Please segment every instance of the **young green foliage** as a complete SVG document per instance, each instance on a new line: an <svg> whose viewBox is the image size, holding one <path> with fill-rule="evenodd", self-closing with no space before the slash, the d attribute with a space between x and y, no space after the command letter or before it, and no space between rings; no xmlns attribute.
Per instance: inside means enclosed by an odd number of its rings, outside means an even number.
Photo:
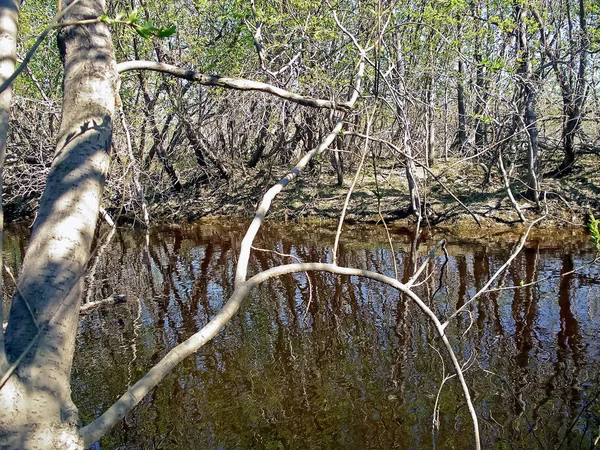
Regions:
<svg viewBox="0 0 600 450"><path fill-rule="evenodd" d="M155 27L152 20L142 21L136 8L127 15L125 12L118 13L114 19L105 14L99 17L99 20L108 24L109 25L123 24L131 26L140 36L146 39L150 38L153 36L160 38L164 38L169 37L176 33L176 28L174 24L168 27Z"/></svg>
<svg viewBox="0 0 600 450"><path fill-rule="evenodd" d="M596 249L600 251L600 232L599 228L600 224L600 220L596 219L592 213L590 213L589 220L587 226L591 234L591 238L594 245Z"/></svg>

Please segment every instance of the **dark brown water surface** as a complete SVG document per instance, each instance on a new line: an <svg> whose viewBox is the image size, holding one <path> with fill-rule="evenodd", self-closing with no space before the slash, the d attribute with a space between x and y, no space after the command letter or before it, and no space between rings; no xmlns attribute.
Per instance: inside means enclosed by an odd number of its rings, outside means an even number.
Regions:
<svg viewBox="0 0 600 450"><path fill-rule="evenodd" d="M324 274L299 274L264 283L244 304L238 314L215 339L183 363L95 448L170 449L423 449L473 449L473 437L469 415L456 379L449 379L439 392L441 382L452 370L438 338L423 314L393 289L368 280ZM596 253L583 237L549 237L531 242L494 286L517 286L542 279L537 285L495 291L481 297L447 329L459 359L469 367L465 374L478 413L484 449L524 449L591 448L600 431L600 265L590 265L572 274L558 277L592 261ZM170 350L208 322L232 292L235 263L245 224L220 223L150 231L148 251L142 231L120 230L98 264L92 299L102 299L114 293L129 295L129 303L96 311L81 320L73 377L74 400L85 425L98 416ZM504 262L518 238L506 237L504 242L448 245L449 263L440 279L443 255L436 256L422 276L429 278L415 290L442 319L471 297ZM338 264L394 275L393 261L396 257L400 278L406 280L413 270L409 235L393 234L395 253L391 252L382 227L355 227L346 232ZM328 227L291 225L266 227L260 233L255 246L292 255L302 261L330 262L334 235ZM14 230L6 239L6 262L18 271L25 239ZM250 274L293 259L270 252L253 252ZM421 260L437 241L430 239L420 243L418 254ZM439 427L433 428L434 408L439 394Z"/></svg>

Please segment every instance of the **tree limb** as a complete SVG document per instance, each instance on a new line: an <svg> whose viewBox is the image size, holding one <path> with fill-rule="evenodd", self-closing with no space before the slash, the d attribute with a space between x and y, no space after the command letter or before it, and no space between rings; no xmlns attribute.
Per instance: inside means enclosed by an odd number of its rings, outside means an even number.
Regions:
<svg viewBox="0 0 600 450"><path fill-rule="evenodd" d="M216 75L208 75L191 70L181 68L173 65L150 61L130 61L120 63L116 66L119 73L135 70L150 70L168 74L204 85L221 87L238 90L247 91L255 91L268 93L292 102L311 107L325 109L331 109L345 112L349 112L352 108L353 104L349 102L338 103L331 100L318 99L297 94L277 87L267 83L259 82L240 78Z"/></svg>
<svg viewBox="0 0 600 450"><path fill-rule="evenodd" d="M478 421L463 374L461 367L439 320L433 311L414 293L404 284L397 280L379 273L366 270L350 268L324 263L301 263L278 266L259 273L246 281L237 284L232 295L217 315L202 329L187 340L174 348L140 380L133 386L103 414L93 422L79 431L86 447L90 446L105 434L140 402L148 392L152 389L178 364L185 358L195 352L219 332L239 309L243 300L248 296L251 290L267 280L286 274L313 271L322 271L340 275L365 277L391 286L408 296L427 316L434 325L444 344L459 379L473 421L476 449L480 448Z"/></svg>
<svg viewBox="0 0 600 450"><path fill-rule="evenodd" d="M291 171L275 185L270 188L264 196L256 212L255 216L246 233L242 241L236 272L235 281L236 285L246 280L248 264L252 245L255 237L258 232L274 198L291 182L296 178L314 156L323 152L333 141L338 136L341 131L346 114L344 112L338 119L334 128L317 147L305 154ZM356 76L355 83L350 92L350 99L347 103L352 107L356 101L360 90L360 86L365 67L364 58L361 58L358 71Z"/></svg>

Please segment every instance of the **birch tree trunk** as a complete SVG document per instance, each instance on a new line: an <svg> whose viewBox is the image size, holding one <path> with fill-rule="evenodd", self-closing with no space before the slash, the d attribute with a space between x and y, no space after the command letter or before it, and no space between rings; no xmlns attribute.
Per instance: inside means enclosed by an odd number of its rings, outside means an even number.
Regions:
<svg viewBox="0 0 600 450"><path fill-rule="evenodd" d="M5 448L81 448L82 444L77 431L77 411L71 400L70 381L84 272L88 260L106 174L108 169L117 76L110 33L105 23L65 27L59 34L59 48L64 63L63 110L56 151L19 279L18 292L13 299L6 336L6 350L9 362L14 364L23 353L23 358L0 392L0 447ZM64 20L69 22L98 17L104 12L104 0L81 0L65 15Z"/></svg>
<svg viewBox="0 0 600 450"><path fill-rule="evenodd" d="M18 22L18 12L20 5L20 0L0 0L0 84L4 83L12 74L15 70L16 58L16 46ZM6 149L11 102L12 100L12 90L10 86L4 91L0 93L0 324L4 324L2 305L3 301L2 290L2 243L4 219L3 209L1 200L3 187L3 172ZM4 348L4 338L3 331L0 327L0 373L4 373L8 369L8 365Z"/></svg>

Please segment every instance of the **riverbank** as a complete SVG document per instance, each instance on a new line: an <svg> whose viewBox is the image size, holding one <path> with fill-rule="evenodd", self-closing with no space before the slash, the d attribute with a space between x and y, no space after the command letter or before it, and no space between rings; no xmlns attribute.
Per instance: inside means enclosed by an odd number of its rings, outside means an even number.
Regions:
<svg viewBox="0 0 600 450"><path fill-rule="evenodd" d="M583 155L570 175L561 179L543 179L541 185L543 190L539 206L523 196L524 184L516 180L510 187L520 211L527 221L522 222L515 207L509 199L501 177L493 172L487 181L485 167L462 161L447 161L431 168L432 175L419 170L420 194L424 206L422 226L446 229L462 234L488 235L492 232L520 231L532 221L542 216L547 216L538 227L542 229L584 229L590 213L600 209L600 179L594 171L596 155ZM253 171L247 170L245 176L236 178L228 183L197 187L189 185L182 193L163 196L149 207L152 222L176 223L204 218L235 217L248 218L253 216L259 201L267 190L286 174L287 167L263 168ZM403 167L388 164L378 168L377 183L371 167L360 175L349 202L345 219L347 223L377 223L383 220L393 228L415 229L416 217L410 210L410 200ZM277 196L270 207L269 216L272 220L308 222L337 222L353 180L347 175L342 187L337 186L334 172L325 166L318 171L304 173Z"/></svg>
<svg viewBox="0 0 600 450"><path fill-rule="evenodd" d="M494 168L488 176L486 167L468 160L440 161L427 172L417 167L417 174L423 213L421 228L445 230L454 234L484 238L506 232L521 233L535 218L546 217L536 228L543 230L584 230L590 214L600 210L600 176L595 169L598 164L598 154L580 154L572 173L560 179L543 179L540 205L524 197L525 186L516 176L510 187L519 209L526 221L521 220L514 204L510 201L502 179ZM271 166L266 163L254 169L232 170L229 181L218 179L203 183L196 183L197 174L180 171L180 177L185 181L181 192L170 191L164 177L149 184L146 194L151 224L179 224L203 219L252 217L260 200L268 189L287 173L289 166ZM414 231L417 218L411 212L405 168L396 162L379 162L375 172L372 166L366 166L358 178L348 205L345 221L349 223L377 223L384 220L391 229ZM275 198L269 210L269 220L286 222L325 223L338 221L353 179L354 166L348 168L342 186L338 186L336 175L326 161L304 172ZM103 205L120 224L142 225L141 210L131 191L123 195L121 184L109 181ZM37 198L24 202L6 204L6 221L31 221L34 217Z"/></svg>

